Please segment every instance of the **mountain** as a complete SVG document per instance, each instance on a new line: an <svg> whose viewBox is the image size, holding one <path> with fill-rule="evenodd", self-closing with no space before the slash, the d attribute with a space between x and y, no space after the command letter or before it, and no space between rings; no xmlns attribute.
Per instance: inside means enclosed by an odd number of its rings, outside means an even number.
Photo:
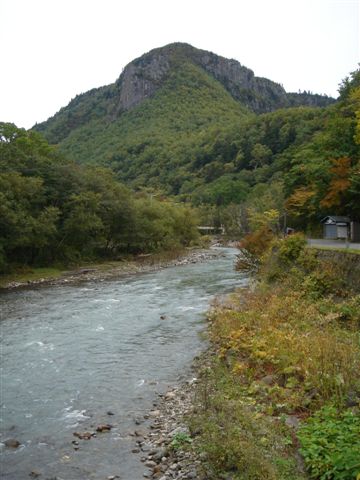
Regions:
<svg viewBox="0 0 360 480"><path fill-rule="evenodd" d="M33 128L42 133L50 143L57 144L63 152L81 163L105 164L111 166L121 179L135 187L153 187L174 194L185 193L215 180L224 174L236 172L240 161L235 161L239 150L232 140L234 131L250 128L248 122L254 122L258 115L284 108L304 106L309 108L329 105L335 101L329 97L307 93L287 93L281 85L264 78L256 77L252 71L235 60L230 60L183 43L175 43L151 51L128 64L115 83L79 95L46 122L37 125ZM305 109L305 117L314 115Z"/></svg>

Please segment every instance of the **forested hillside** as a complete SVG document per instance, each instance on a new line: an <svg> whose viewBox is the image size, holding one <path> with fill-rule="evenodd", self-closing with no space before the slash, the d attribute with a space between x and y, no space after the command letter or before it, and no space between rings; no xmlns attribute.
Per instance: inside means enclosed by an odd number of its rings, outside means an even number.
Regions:
<svg viewBox="0 0 360 480"><path fill-rule="evenodd" d="M48 121L36 127L68 157L81 164L105 165L114 171L117 178L136 190L144 190L161 195L174 196L199 207L204 221L225 224L229 233L240 234L249 230L266 211L271 211L272 222L280 228L286 216L293 226L304 228L317 226L319 219L330 212L359 218L359 145L356 133L359 111L359 71L354 72L341 86L337 103L328 97L307 93L287 94L281 85L254 76L253 72L234 60L229 60L184 44L173 44L150 52L127 66L115 84L80 95Z"/></svg>
<svg viewBox="0 0 360 480"><path fill-rule="evenodd" d="M127 64L117 81L110 85L91 90L75 97L69 104L45 122L33 127L43 133L51 143L59 143L69 136L74 130L90 125L93 121L99 120L104 124L116 123L123 114L142 104L146 100L153 98L164 89L169 93L169 86L172 94L180 95L171 98L174 108L175 117L183 113L180 108L185 94L191 94L194 104L192 109L197 110L197 101L196 90L206 88L212 90L210 104L221 92L226 92L249 111L257 113L269 112L280 108L304 105L309 106L327 106L335 100L324 95L313 94L309 92L287 93L281 85L265 78L256 77L253 71L234 60L230 60L207 51L197 49L185 43L174 43L151 51ZM219 109L219 123L223 120L223 109ZM201 123L202 128L207 125L207 118L203 117ZM155 107L152 117L155 117L157 112ZM209 104L209 108L216 111L216 104L213 109ZM166 93L161 98L166 100ZM101 153L97 160L101 159Z"/></svg>
<svg viewBox="0 0 360 480"><path fill-rule="evenodd" d="M55 263L63 264L102 257L115 258L122 254L156 251L188 245L197 238L196 222L189 208L153 198L146 194L134 194L126 187L115 179L113 172L105 168L80 166L62 156L55 148L50 146L38 133L17 128L12 124L0 123L0 273L20 265L51 265Z"/></svg>

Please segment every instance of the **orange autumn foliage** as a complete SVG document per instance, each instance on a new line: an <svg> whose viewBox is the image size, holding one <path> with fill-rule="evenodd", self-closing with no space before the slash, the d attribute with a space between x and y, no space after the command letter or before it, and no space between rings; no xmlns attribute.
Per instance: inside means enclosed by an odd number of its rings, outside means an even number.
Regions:
<svg viewBox="0 0 360 480"><path fill-rule="evenodd" d="M286 201L286 206L288 210L293 212L293 214L298 215L302 214L304 210L308 210L312 208L310 205L310 200L315 196L315 192L312 188L304 187L298 187Z"/></svg>
<svg viewBox="0 0 360 480"><path fill-rule="evenodd" d="M342 195L349 187L351 183L349 177L351 165L351 160L347 157L341 157L343 158L336 159L332 161L333 165L330 169L330 172L334 175L330 183L329 188L324 198L320 202L320 206L328 208L341 205L341 199Z"/></svg>

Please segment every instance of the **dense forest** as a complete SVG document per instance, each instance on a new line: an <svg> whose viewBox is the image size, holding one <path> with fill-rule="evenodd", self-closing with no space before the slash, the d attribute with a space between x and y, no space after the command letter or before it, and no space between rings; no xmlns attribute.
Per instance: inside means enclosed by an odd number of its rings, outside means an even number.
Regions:
<svg viewBox="0 0 360 480"><path fill-rule="evenodd" d="M95 101L90 108L90 98L85 94L76 99L46 123L37 127L51 140L58 139L60 150L79 163L105 165L114 171L117 178L136 190L142 190L145 186L149 192L175 197L199 208L203 223L224 224L229 235L239 235L248 232L269 210L272 224L281 229L286 222L296 228L312 231L319 227L319 220L327 214L345 214L359 220L360 213L359 188L359 70L353 72L340 86L338 102L322 106L302 106L283 108L258 115L232 96L219 81L186 58L176 57L176 62L155 94L115 118L109 114L107 119L94 113L101 103ZM66 127L77 119L82 120L67 135Z"/></svg>
<svg viewBox="0 0 360 480"><path fill-rule="evenodd" d="M4 272L16 266L27 265L48 265L56 263L65 264L102 257L113 258L123 254L155 251L188 245L197 238L196 221L190 209L183 205L155 198L145 193L134 194L126 187L115 179L113 172L106 168L80 166L62 156L55 148L50 146L38 133L16 128L13 124L0 123L0 271Z"/></svg>

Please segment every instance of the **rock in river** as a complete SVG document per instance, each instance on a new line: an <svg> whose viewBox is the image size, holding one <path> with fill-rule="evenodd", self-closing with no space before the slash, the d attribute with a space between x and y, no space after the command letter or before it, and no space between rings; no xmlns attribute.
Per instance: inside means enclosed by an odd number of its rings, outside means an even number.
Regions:
<svg viewBox="0 0 360 480"><path fill-rule="evenodd" d="M19 441L15 439L6 439L4 443L6 447L11 448L17 448L21 445Z"/></svg>
<svg viewBox="0 0 360 480"><path fill-rule="evenodd" d="M112 425L108 424L101 424L103 425L98 425L96 429L97 432L103 432L110 431L113 427Z"/></svg>

